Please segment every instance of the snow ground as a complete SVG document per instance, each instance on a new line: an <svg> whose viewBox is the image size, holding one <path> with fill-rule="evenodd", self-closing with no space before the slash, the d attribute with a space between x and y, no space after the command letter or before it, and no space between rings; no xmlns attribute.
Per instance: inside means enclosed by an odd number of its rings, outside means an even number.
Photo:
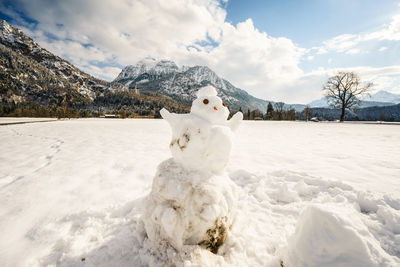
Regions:
<svg viewBox="0 0 400 267"><path fill-rule="evenodd" d="M238 207L239 216L218 256L206 251L187 248L193 256L180 264L191 264L241 266L280 266L281 260L285 266L400 266L400 125L386 125L285 122L244 122L237 133L228 169L229 176L241 190ZM83 119L79 120L0 126L0 266L129 266L150 265L161 266L175 260L176 256L173 250L162 247L156 252L143 238L143 230L139 219L143 211L140 203L148 193L158 164L169 157L170 130L166 122L159 120ZM346 261L334 260L330 265L321 259L340 253ZM351 253L342 250L344 243L350 243Z"/></svg>
<svg viewBox="0 0 400 267"><path fill-rule="evenodd" d="M55 121L58 119L54 118L35 118L17 117L0 117L0 125L4 124L17 123L27 123L34 122L51 121Z"/></svg>

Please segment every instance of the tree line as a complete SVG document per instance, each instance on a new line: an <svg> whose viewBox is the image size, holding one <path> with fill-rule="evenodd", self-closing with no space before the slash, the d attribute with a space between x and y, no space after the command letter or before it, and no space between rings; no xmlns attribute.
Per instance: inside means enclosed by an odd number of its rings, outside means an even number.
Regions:
<svg viewBox="0 0 400 267"><path fill-rule="evenodd" d="M0 116L23 117L52 117L63 118L100 117L109 114L115 115L121 118L136 117L157 118L161 117L159 111L164 107L168 108L171 112L180 113L186 113L190 110L189 106L177 102L169 97L154 93L142 94L138 95L128 91L122 91L118 92L111 92L99 93L91 103L87 103L77 102L75 98L67 94L59 100L47 105L40 104L35 101L7 101L3 99L0 103Z"/></svg>
<svg viewBox="0 0 400 267"><path fill-rule="evenodd" d="M282 102L277 102L273 104L270 101L267 106L267 109L265 113L257 109L255 110L250 111L250 109L247 110L247 112L243 112L241 108L238 110L242 112L244 116L244 120L293 120L300 119L300 115L293 107L285 108L285 104Z"/></svg>

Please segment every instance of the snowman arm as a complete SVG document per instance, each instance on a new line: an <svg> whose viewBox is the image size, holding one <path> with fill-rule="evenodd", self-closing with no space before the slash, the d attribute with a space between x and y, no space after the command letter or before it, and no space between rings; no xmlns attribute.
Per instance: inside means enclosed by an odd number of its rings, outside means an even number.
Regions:
<svg viewBox="0 0 400 267"><path fill-rule="evenodd" d="M160 114L162 117L164 119L169 123L172 128L176 123L178 119L175 113L170 113L167 109L163 108L160 110Z"/></svg>
<svg viewBox="0 0 400 267"><path fill-rule="evenodd" d="M243 116L242 112L238 112L234 114L230 120L228 120L228 126L232 131L236 131L236 130L239 126L243 118Z"/></svg>

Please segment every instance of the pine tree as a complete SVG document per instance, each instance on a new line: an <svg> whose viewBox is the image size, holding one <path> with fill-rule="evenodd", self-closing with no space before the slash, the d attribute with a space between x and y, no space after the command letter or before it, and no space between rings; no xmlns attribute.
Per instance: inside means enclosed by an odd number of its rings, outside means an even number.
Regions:
<svg viewBox="0 0 400 267"><path fill-rule="evenodd" d="M273 118L273 114L274 110L273 105L272 106L271 102L269 102L267 108L267 112L266 117L269 121L270 120Z"/></svg>

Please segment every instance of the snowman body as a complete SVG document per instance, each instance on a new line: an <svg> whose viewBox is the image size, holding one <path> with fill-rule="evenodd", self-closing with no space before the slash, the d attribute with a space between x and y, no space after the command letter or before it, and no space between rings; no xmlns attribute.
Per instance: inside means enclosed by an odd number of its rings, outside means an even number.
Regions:
<svg viewBox="0 0 400 267"><path fill-rule="evenodd" d="M217 95L217 93L213 87L203 87L197 94L197 99L193 101L190 114L177 114L169 113L166 109L161 110L162 117L170 124L172 131L172 139L170 145L170 149L174 159L184 167L189 169L208 170L214 173L218 174L222 173L228 162L232 143L232 130L235 130L242 119L242 114L238 113L228 122L229 111L222 101Z"/></svg>
<svg viewBox="0 0 400 267"><path fill-rule="evenodd" d="M231 131L227 126L217 125L213 125L209 122L195 115L188 114L190 115L183 115L179 125L175 126L170 144L170 149L174 159L183 166L188 169L208 170L214 173L221 173L228 163L230 150L231 150Z"/></svg>

